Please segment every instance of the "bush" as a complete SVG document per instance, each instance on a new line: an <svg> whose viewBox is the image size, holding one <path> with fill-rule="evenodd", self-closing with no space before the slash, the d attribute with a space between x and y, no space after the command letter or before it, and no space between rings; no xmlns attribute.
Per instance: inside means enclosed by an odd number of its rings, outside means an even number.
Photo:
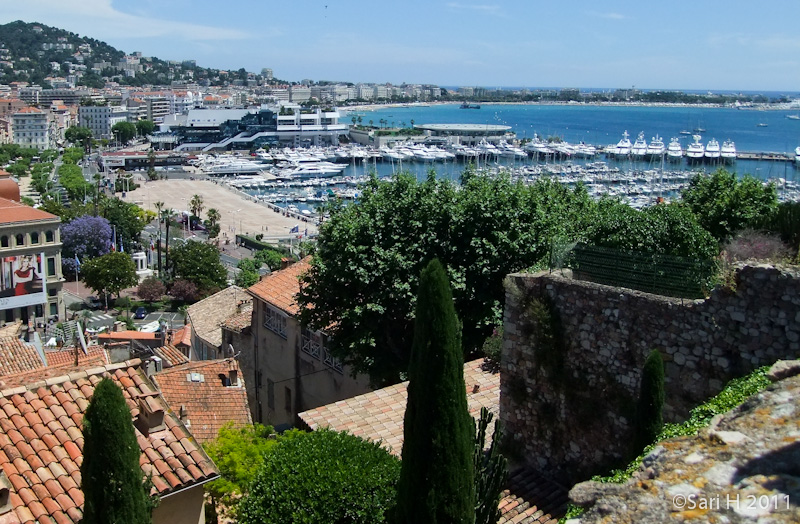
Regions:
<svg viewBox="0 0 800 524"><path fill-rule="evenodd" d="M270 453L266 454L247 495L242 500L238 508L239 522L246 524L259 524L265 522L317 522L380 523L386 521L395 504L395 489L400 469L399 459L375 443L364 440L351 434L322 429L311 433L301 433L289 438L283 437Z"/></svg>
<svg viewBox="0 0 800 524"><path fill-rule="evenodd" d="M185 302L192 302L196 300L198 296L198 290L196 285L188 280L178 279L173 283L169 293L171 295L178 300Z"/></svg>
<svg viewBox="0 0 800 524"><path fill-rule="evenodd" d="M782 242L779 236L751 230L745 230L740 233L725 246L724 253L726 261L730 263L738 261L753 260L776 262L784 261L791 258L792 254L790 248Z"/></svg>
<svg viewBox="0 0 800 524"><path fill-rule="evenodd" d="M148 302L153 302L158 300L166 293L166 287L160 280L154 277L148 277L139 284L137 291L137 295L142 299Z"/></svg>

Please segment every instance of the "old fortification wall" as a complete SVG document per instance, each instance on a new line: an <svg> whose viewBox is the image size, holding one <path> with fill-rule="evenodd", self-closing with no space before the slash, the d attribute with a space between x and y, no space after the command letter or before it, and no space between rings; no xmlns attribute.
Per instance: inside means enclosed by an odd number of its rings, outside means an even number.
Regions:
<svg viewBox="0 0 800 524"><path fill-rule="evenodd" d="M766 266L748 266L737 269L734 288L718 288L705 300L682 300L586 282L548 273L509 275L504 320L504 343L501 364L501 414L512 449L520 450L520 458L566 483L582 480L611 466L620 465L639 452L631 448L635 407L644 360L652 349L658 349L664 358L666 377L665 420L672 421L686 418L690 409L721 390L727 380L780 359L800 357L800 271Z"/></svg>

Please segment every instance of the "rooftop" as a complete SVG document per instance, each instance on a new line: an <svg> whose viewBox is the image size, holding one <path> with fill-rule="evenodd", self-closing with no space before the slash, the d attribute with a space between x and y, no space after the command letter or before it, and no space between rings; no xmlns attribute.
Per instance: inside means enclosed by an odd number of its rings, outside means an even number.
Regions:
<svg viewBox="0 0 800 524"><path fill-rule="evenodd" d="M287 267L264 276L259 282L248 288L248 292L254 296L282 310L291 316L299 313L299 307L295 299L300 290L300 277L309 270L311 257L309 256Z"/></svg>
<svg viewBox="0 0 800 524"><path fill-rule="evenodd" d="M244 301L251 302L252 299L245 290L237 286L230 286L192 305L186 310L192 329L197 336L218 349L222 344L221 324L231 316L241 313L244 306Z"/></svg>
<svg viewBox="0 0 800 524"><path fill-rule="evenodd" d="M47 386L29 387L24 386L0 392L0 465L11 483L10 501L19 523L37 522L78 523L82 517L83 495L80 489L81 480L80 467L84 442L82 428L83 417L96 385L106 375L121 386L132 417L139 416L139 402L146 402L152 409L164 409L164 427L154 428L146 436L136 429L136 435L142 452L140 463L145 474L150 475L153 483L152 491L164 497L181 490L217 478L217 470L202 448L193 442L191 435L159 397L158 393L141 370L139 359L101 367L49 380Z"/></svg>
<svg viewBox="0 0 800 524"><path fill-rule="evenodd" d="M210 441L217 437L220 429L227 422L232 421L235 427L242 427L252 423L243 380L237 362L231 359L209 360L192 362L165 369L155 375L155 381L159 386L164 397L175 413L183 414L182 419L195 437L200 442ZM231 368L235 370L238 378L236 384L229 382Z"/></svg>
<svg viewBox="0 0 800 524"><path fill-rule="evenodd" d="M54 215L14 201L4 198L0 198L0 225L5 224L12 224L25 222L46 221L51 221L60 222L60 218Z"/></svg>

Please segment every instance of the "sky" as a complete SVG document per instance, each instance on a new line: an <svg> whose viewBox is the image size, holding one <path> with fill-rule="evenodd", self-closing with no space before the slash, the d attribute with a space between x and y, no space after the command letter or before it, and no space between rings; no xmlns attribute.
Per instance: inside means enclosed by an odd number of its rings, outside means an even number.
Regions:
<svg viewBox="0 0 800 524"><path fill-rule="evenodd" d="M18 20L47 24L104 41L125 52L141 51L144 55L169 60L196 59L198 66L258 72L271 67L276 78L299 83L302 79L381 83L428 83L442 86L618 88L800 92L800 0L743 1L669 0L662 2L591 0L520 0L514 1L470 0L368 0L216 0L0 0L0 24Z"/></svg>

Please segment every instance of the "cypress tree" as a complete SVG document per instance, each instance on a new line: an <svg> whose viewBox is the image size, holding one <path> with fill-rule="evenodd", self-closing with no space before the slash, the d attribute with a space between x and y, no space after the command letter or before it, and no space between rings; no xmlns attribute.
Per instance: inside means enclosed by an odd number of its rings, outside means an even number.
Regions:
<svg viewBox="0 0 800 524"><path fill-rule="evenodd" d="M402 466L398 489L397 524L473 524L475 517L475 498L473 458L475 427L467 405L459 325L446 272L439 260L432 260L421 274L416 309L416 316L409 374L408 399L404 422L404 443L402 453Z"/></svg>
<svg viewBox="0 0 800 524"><path fill-rule="evenodd" d="M83 524L147 524L151 522L152 505L139 461L141 452L136 437L129 410L120 387L110 379L104 378L97 385L84 417L83 433L84 437L83 462L81 466L81 488L84 495Z"/></svg>
<svg viewBox="0 0 800 524"><path fill-rule="evenodd" d="M654 442L663 427L663 406L665 398L664 385L664 369L663 360L659 351L653 349L646 360L642 374L639 399L637 409L637 418L634 455L638 455L648 445Z"/></svg>

